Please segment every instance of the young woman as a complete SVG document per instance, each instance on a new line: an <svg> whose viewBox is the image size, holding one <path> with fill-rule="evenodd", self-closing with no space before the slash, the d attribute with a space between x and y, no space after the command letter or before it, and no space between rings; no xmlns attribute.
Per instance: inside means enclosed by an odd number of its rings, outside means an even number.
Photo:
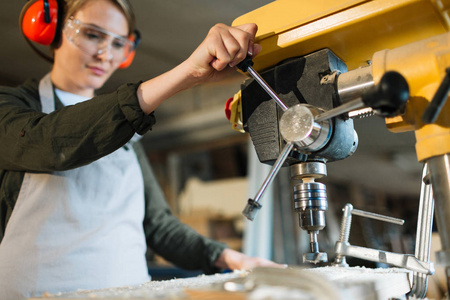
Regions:
<svg viewBox="0 0 450 300"><path fill-rule="evenodd" d="M54 48L54 63L50 73L39 81L29 80L17 88L0 87L0 299L18 299L50 293L67 292L79 289L94 289L139 284L149 280L145 256L147 246L184 269L201 269L207 273L216 272L218 268L245 269L274 263L261 259L248 257L200 235L181 223L171 214L138 140L138 136L147 132L155 122L153 112L161 102L180 91L206 81L218 80L234 70L234 66L249 53L256 54L260 47L252 42L257 29L255 23L234 28L219 24L212 28L205 39L189 58L169 72L145 82L123 85L114 93L98 96L94 94L127 57L133 46L127 37L134 31L134 17L128 0L68 0L66 4L60 43Z"/></svg>

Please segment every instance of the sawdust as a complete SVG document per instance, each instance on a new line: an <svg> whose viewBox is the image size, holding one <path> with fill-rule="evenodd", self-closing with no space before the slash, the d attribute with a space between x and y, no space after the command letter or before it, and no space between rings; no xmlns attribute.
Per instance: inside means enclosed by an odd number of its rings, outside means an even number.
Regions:
<svg viewBox="0 0 450 300"><path fill-rule="evenodd" d="M248 273L244 271L236 271L231 273L208 275L201 275L196 277L179 279L175 279L163 281L151 281L140 285L119 287L95 290L81 290L72 293L56 294L47 294L46 298L60 298L64 299L83 298L117 298L164 299L177 299L186 297L184 290L188 288L191 289L200 289L225 282L229 280L238 278L246 275Z"/></svg>
<svg viewBox="0 0 450 300"><path fill-rule="evenodd" d="M106 299L217 299L213 298L191 298L195 294L214 295L225 294L224 282L244 283L248 283L251 278L254 282L252 288L246 287L247 291L242 291L233 298L233 293L227 294L233 299L264 300L291 299L306 300L329 299L331 293L335 294L335 299L382 300L406 294L410 289L408 278L409 271L397 268L375 269L360 267L343 268L339 267L325 267L309 269L295 267L282 270L256 269L252 272L236 271L231 273L210 275L203 275L191 278L175 279L164 281L153 281L135 286L127 286L96 290L82 290L72 293L48 295L44 298L77 299L83 298Z"/></svg>

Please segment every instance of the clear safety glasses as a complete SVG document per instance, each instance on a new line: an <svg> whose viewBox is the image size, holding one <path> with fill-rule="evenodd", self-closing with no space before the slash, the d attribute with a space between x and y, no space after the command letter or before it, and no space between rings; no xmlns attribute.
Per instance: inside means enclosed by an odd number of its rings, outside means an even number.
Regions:
<svg viewBox="0 0 450 300"><path fill-rule="evenodd" d="M127 38L107 31L94 25L86 24L72 17L69 18L64 27L64 31L69 41L75 45L84 52L89 55L101 55L106 52L108 53L108 59L121 62L125 60L134 48L134 43Z"/></svg>

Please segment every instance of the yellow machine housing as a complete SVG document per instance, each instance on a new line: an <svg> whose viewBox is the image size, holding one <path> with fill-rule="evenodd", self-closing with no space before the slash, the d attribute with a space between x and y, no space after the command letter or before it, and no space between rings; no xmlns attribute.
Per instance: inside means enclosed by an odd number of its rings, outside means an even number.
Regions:
<svg viewBox="0 0 450 300"><path fill-rule="evenodd" d="M423 113L433 97L446 73L445 69L450 67L450 33L446 33L391 50L383 50L374 54L372 62L372 73L375 85L387 70L394 70L400 72L406 78L410 88L410 97L404 114L400 116L386 119L387 128L394 132L415 131L416 141L416 153L419 161L424 161L430 158L450 153L450 101L447 101L436 120L433 124L424 124L421 118Z"/></svg>
<svg viewBox="0 0 450 300"><path fill-rule="evenodd" d="M348 70L367 65L375 52L386 49L391 49L449 31L450 27L450 0L374 0L370 1L358 0L320 0L310 1L288 0L278 0L244 15L238 18L233 22L233 26L249 23L256 23L258 27L256 42L262 45L262 51L254 60L254 69L260 71L274 65L287 58L305 55L323 48L328 48L347 64Z"/></svg>

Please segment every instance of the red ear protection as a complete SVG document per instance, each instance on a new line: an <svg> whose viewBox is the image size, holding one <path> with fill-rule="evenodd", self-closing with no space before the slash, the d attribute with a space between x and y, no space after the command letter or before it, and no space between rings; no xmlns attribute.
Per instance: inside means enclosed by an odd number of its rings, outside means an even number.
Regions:
<svg viewBox="0 0 450 300"><path fill-rule="evenodd" d="M133 49L127 57L119 66L120 69L122 69L126 68L130 66L133 60L135 55L136 49L140 42L140 32L137 30L135 30L133 35L128 38L133 42L134 46Z"/></svg>
<svg viewBox="0 0 450 300"><path fill-rule="evenodd" d="M36 43L48 46L54 44L55 41L59 40L58 33L58 28L60 20L58 20L60 13L57 11L63 8L59 8L59 4L57 0L33 0L28 2L26 6L23 9L19 20L22 31L26 38Z"/></svg>
<svg viewBox="0 0 450 300"><path fill-rule="evenodd" d="M57 47L61 39L62 22L64 9L63 0L29 0L22 10L19 20L19 24L26 39L32 49L45 59L53 63L53 60L50 56L46 55L34 46L30 41L43 45ZM130 36L130 40L134 43L133 49L128 56L118 67L122 69L130 66L135 55L135 51L140 41L140 34L138 30L135 30L133 35Z"/></svg>

